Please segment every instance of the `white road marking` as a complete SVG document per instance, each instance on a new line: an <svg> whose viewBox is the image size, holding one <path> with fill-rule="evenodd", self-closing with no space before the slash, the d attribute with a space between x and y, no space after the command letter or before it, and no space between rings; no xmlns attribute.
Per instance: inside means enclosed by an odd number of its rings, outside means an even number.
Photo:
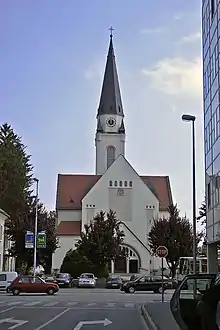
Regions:
<svg viewBox="0 0 220 330"><path fill-rule="evenodd" d="M47 307L54 306L60 303L61 302L52 302L50 303L45 304L42 306Z"/></svg>
<svg viewBox="0 0 220 330"><path fill-rule="evenodd" d="M21 304L21 301L16 301L18 302L14 302L8 303L8 306L18 305Z"/></svg>
<svg viewBox="0 0 220 330"><path fill-rule="evenodd" d="M104 306L107 307L111 307L111 308L115 307L116 303L108 303Z"/></svg>
<svg viewBox="0 0 220 330"><path fill-rule="evenodd" d="M44 328L48 325L50 324L59 318L64 314L70 310L71 310L71 308L67 308L67 309L58 314L54 317L52 318L48 321L36 328L33 330L40 330Z"/></svg>
<svg viewBox="0 0 220 330"><path fill-rule="evenodd" d="M11 307L4 310L1 310L0 312L1 314L8 311L12 310L16 307Z"/></svg>
<svg viewBox="0 0 220 330"><path fill-rule="evenodd" d="M125 308L134 308L134 304L132 303L125 303Z"/></svg>
<svg viewBox="0 0 220 330"><path fill-rule="evenodd" d="M70 302L66 304L69 306L74 306L80 303L78 302Z"/></svg>
<svg viewBox="0 0 220 330"><path fill-rule="evenodd" d="M94 306L98 303L89 303L87 304L85 305L87 306Z"/></svg>
<svg viewBox="0 0 220 330"><path fill-rule="evenodd" d="M41 303L41 301L36 301L32 302L29 303L23 305L25 306L34 306Z"/></svg>

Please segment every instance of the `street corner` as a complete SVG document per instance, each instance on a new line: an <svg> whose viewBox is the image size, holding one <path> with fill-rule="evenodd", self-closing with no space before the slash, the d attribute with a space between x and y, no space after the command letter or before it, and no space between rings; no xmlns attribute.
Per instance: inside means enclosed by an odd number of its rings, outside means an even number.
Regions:
<svg viewBox="0 0 220 330"><path fill-rule="evenodd" d="M0 330L14 330L12 329L20 330L37 330L46 327L47 325L52 324L56 319L61 318L64 314L70 310L70 308L61 307L57 308L48 307L44 308L12 307L10 308L0 309Z"/></svg>

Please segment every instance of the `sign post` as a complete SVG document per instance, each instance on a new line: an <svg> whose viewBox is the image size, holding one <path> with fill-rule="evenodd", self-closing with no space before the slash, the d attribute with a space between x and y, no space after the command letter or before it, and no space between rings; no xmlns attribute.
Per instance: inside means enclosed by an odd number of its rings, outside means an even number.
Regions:
<svg viewBox="0 0 220 330"><path fill-rule="evenodd" d="M166 258L168 254L168 249L164 246L160 246L156 249L156 253L159 258L161 258L161 262L162 274L162 302L164 302L164 258Z"/></svg>
<svg viewBox="0 0 220 330"><path fill-rule="evenodd" d="M27 231L25 235L25 248L29 249L33 249L34 247L34 233L30 231Z"/></svg>

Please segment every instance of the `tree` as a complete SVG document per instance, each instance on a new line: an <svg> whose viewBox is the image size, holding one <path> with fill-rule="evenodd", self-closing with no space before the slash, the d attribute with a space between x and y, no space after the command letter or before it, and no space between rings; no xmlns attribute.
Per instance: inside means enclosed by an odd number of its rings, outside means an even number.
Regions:
<svg viewBox="0 0 220 330"><path fill-rule="evenodd" d="M33 197L29 197L23 216L23 220L20 224L14 225L10 220L6 221L6 233L9 238L13 241L12 246L9 252L12 257L18 258L17 263L17 268L22 268L25 273L28 273L29 269L33 266L33 249L25 249L25 235L26 231L30 231L34 232L35 217L36 209L36 199ZM58 243L55 227L56 225L56 217L55 212L47 212L42 203L38 203L38 232L42 231L46 231L46 248L38 249L37 254L38 262L45 267L48 273L51 269L52 257L52 253L56 250Z"/></svg>
<svg viewBox="0 0 220 330"><path fill-rule="evenodd" d="M109 261L114 260L121 255L121 251L120 246L123 242L124 238L124 232L120 230L120 224L119 224L115 214L111 209L110 212L106 214L102 211L95 216L91 224L84 226L85 231L81 233L81 238L76 245L77 251L83 256L84 256L96 266L97 270L97 275L101 276L105 273L106 267Z"/></svg>
<svg viewBox="0 0 220 330"><path fill-rule="evenodd" d="M63 260L60 271L63 272L68 273L74 278L78 277L79 276L83 273L88 272L95 272L95 268L93 264L84 256L83 256L76 250L72 250L71 248L66 254Z"/></svg>
<svg viewBox="0 0 220 330"><path fill-rule="evenodd" d="M197 217L197 221L199 221L200 222L202 226L206 225L206 213L207 215L206 208L206 201L203 201L199 209L199 216Z"/></svg>
<svg viewBox="0 0 220 330"><path fill-rule="evenodd" d="M148 236L149 242L149 246L155 254L158 246L162 245L167 247L168 251L168 255L166 258L167 263L173 278L176 274L176 270L178 266L180 257L187 257L192 256L193 252L193 234L192 227L189 221L186 217L181 218L179 215L179 211L176 205L169 205L169 217L168 219L164 217L154 220L153 224ZM201 235L198 235L197 240L197 244L201 239Z"/></svg>
<svg viewBox="0 0 220 330"><path fill-rule="evenodd" d="M21 138L15 134L11 126L7 124L3 124L0 128L0 207L9 214L10 218L8 219L7 224L15 234L23 224L25 211L27 207L27 202L31 193L30 188L32 184L32 175L33 167L30 162L30 156L26 152L26 147L22 143ZM18 255L20 259L22 255ZM18 239L21 239L20 235Z"/></svg>

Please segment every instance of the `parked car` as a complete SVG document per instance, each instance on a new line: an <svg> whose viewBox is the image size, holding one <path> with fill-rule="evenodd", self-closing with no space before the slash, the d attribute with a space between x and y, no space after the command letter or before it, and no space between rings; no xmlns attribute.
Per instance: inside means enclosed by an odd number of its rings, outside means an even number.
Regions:
<svg viewBox="0 0 220 330"><path fill-rule="evenodd" d="M51 282L46 282L42 279L40 277L24 276L17 276L12 282L8 288L9 292L12 292L14 296L15 294L16 296L22 293L45 293L49 295L53 295L59 291L59 286L55 283Z"/></svg>
<svg viewBox="0 0 220 330"><path fill-rule="evenodd" d="M129 282L130 281L132 281L137 280L135 279L142 277L140 276L144 276L141 274L133 274L130 278Z"/></svg>
<svg viewBox="0 0 220 330"><path fill-rule="evenodd" d="M80 275L78 282L78 287L90 287L94 288L96 285L96 281L97 279L94 274L90 273L84 273Z"/></svg>
<svg viewBox="0 0 220 330"><path fill-rule="evenodd" d="M55 281L59 286L66 287L71 287L72 279L70 274L68 273L58 273L56 277Z"/></svg>
<svg viewBox="0 0 220 330"><path fill-rule="evenodd" d="M123 283L121 277L122 276L116 275L110 275L106 280L106 288L112 288L110 289L116 288L117 288L117 289L121 287Z"/></svg>
<svg viewBox="0 0 220 330"><path fill-rule="evenodd" d="M13 280L18 276L18 273L16 272L0 272L0 291L5 291L5 289L8 293L9 292L8 288Z"/></svg>
<svg viewBox="0 0 220 330"><path fill-rule="evenodd" d="M141 276L136 279L132 281L130 281L122 285L121 290L122 291L123 291L126 293L132 293L132 294L136 291L152 291L155 293L162 293L162 281L156 276L149 276L143 275L145 276ZM167 289L167 282L164 282L164 287L163 285L164 291Z"/></svg>

